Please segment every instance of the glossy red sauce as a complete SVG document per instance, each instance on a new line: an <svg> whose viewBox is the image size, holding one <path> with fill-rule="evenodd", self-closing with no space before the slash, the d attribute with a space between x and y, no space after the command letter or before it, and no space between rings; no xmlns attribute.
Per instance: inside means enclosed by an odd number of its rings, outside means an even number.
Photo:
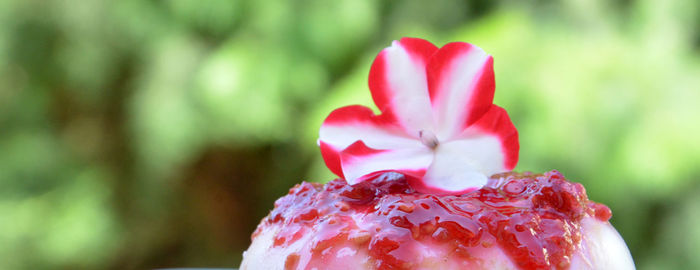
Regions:
<svg viewBox="0 0 700 270"><path fill-rule="evenodd" d="M254 239L265 227L282 225L274 240L274 247L285 247L300 239L304 234L313 233L307 254L292 254L286 260L286 269L303 269L323 265L324 261L333 259L341 250L340 245L350 245L359 250L365 250L370 257L367 263L379 269L412 269L416 256L405 246L412 241L438 243L452 249L454 255L467 260L479 260L469 252L475 247L487 248L497 245L522 269L568 269L573 252L581 240L580 220L588 215L606 222L611 216L611 210L606 206L589 201L582 184L568 182L557 170L543 174L521 173L507 173L492 176L486 187L470 193L456 196L440 196L416 193L400 174L388 173L351 187L344 180L336 179L324 185L304 182L293 187L287 195L277 200L273 211L266 217L253 235Z"/></svg>

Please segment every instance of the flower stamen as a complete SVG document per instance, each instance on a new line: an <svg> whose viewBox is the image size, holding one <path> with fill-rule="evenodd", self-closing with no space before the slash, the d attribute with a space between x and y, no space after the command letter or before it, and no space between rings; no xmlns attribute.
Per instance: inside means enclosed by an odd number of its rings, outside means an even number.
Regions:
<svg viewBox="0 0 700 270"><path fill-rule="evenodd" d="M431 149L435 149L439 144L439 142L436 136L433 132L424 130L420 130L422 131L419 131L419 136L421 140L422 143L426 146Z"/></svg>

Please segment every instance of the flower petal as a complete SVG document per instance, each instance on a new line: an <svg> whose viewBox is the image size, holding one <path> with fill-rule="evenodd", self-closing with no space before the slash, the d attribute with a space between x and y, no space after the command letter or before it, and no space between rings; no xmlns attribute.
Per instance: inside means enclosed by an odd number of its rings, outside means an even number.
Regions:
<svg viewBox="0 0 700 270"><path fill-rule="evenodd" d="M340 108L333 111L326 119L322 125L319 134L318 144L320 147L322 156L326 164L331 171L343 179L344 175L341 166L340 152L360 139L370 147L378 149L413 148L421 145L419 141L408 136L402 129L382 115L378 116L373 113L369 108L363 106L355 105Z"/></svg>
<svg viewBox="0 0 700 270"><path fill-rule="evenodd" d="M428 149L424 147L404 148L393 150L379 150L370 148L361 141L357 141L340 153L341 164L345 180L351 185L364 181L377 174L391 171L401 173L405 175L409 178L421 178L430 164L433 158L432 152Z"/></svg>
<svg viewBox="0 0 700 270"><path fill-rule="evenodd" d="M322 157L326 165L333 173L342 178L344 177L342 170L340 158L340 150L336 148L329 144L325 143L319 139L317 142L320 148Z"/></svg>
<svg viewBox="0 0 700 270"><path fill-rule="evenodd" d="M478 120L454 140L439 145L436 151L434 160L421 181L411 185L418 191L437 194L462 194L481 187L488 181L488 176L513 169L517 163L519 148L517 131L512 123L505 110L493 104L490 109Z"/></svg>
<svg viewBox="0 0 700 270"><path fill-rule="evenodd" d="M406 134L402 129L382 115L374 115L371 109L358 105L353 105L340 108L333 111L324 121L320 129L319 136L319 140L337 149L344 149L355 142L361 140L370 147L377 149L409 148L419 146L420 142Z"/></svg>
<svg viewBox="0 0 700 270"><path fill-rule="evenodd" d="M447 140L460 133L477 120L487 111L492 103L495 89L495 83L493 69L493 59L480 48L472 44L461 42L454 42L446 45L433 55L427 67L430 98L436 121L436 135L442 140Z"/></svg>
<svg viewBox="0 0 700 270"><path fill-rule="evenodd" d="M497 140L488 136L484 136L477 138L473 138L469 140L461 140L453 141L440 145L436 150L434 161L428 169L420 184L412 183L413 187L420 192L436 194L462 194L480 188L487 183L488 177L495 171L499 171L491 167L486 167L483 165L490 165L494 163L502 163L497 159L502 158L498 155L500 146Z"/></svg>
<svg viewBox="0 0 700 270"><path fill-rule="evenodd" d="M369 85L374 102L386 117L395 119L411 136L418 136L418 131L432 128L433 120L428 91L428 86L425 68L430 58L438 49L428 41L416 38L403 38L399 41L394 41L392 45L379 53L372 65L369 76Z"/></svg>
<svg viewBox="0 0 700 270"><path fill-rule="evenodd" d="M476 134L485 134L497 139L500 144L500 149L499 153L503 155L501 171L512 170L517 164L519 156L519 147L518 132L507 113L506 110L496 105L492 105L490 109L477 121L467 129L458 137L463 138L467 138Z"/></svg>

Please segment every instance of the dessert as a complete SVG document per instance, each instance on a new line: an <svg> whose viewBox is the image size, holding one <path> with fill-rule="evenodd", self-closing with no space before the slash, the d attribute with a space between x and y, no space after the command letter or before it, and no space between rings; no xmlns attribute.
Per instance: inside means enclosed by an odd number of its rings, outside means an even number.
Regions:
<svg viewBox="0 0 700 270"><path fill-rule="evenodd" d="M518 133L504 109L492 104L494 89L493 58L476 46L460 42L450 43L440 48L422 39L404 38L382 51L371 66L369 83L373 98L381 113L376 116L370 109L360 106L343 107L331 113L321 127L319 144L325 163L339 178L324 185L304 182L293 187L288 194L277 200L274 208L253 233L251 246L244 254L241 269L634 269L634 264L625 243L609 222L611 211L604 205L589 201L582 185L568 181L557 170L540 174L511 172L518 160Z"/></svg>

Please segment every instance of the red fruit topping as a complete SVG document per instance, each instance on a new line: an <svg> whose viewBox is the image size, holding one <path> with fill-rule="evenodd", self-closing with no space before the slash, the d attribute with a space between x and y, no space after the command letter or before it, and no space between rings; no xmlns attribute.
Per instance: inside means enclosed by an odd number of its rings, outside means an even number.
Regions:
<svg viewBox="0 0 700 270"><path fill-rule="evenodd" d="M324 185L303 182L290 190L289 194L277 200L273 211L263 221L253 237L266 227L282 225L275 238L274 247L285 247L297 241L306 234L311 234L311 246L309 254L296 254L287 258L286 269L293 269L301 261L322 265L323 261L331 259L344 247L351 246L357 250L365 250L370 257L369 264L380 269L410 269L415 266L415 254L409 243L414 242L442 243L453 250L453 254L467 260L479 260L468 251L474 247L490 248L497 244L521 269L568 269L572 255L582 238L580 221L585 217L593 217L606 222L611 216L610 208L588 200L585 190L581 184L569 182L556 170L543 174L521 173L505 173L492 176L486 186L469 194L440 196L418 193L409 186L401 174L386 173L351 187L344 180L337 179Z"/></svg>
<svg viewBox="0 0 700 270"><path fill-rule="evenodd" d="M293 270L297 268L299 261L300 256L297 254L295 253L291 253L293 254L288 255L285 262L285 270Z"/></svg>

